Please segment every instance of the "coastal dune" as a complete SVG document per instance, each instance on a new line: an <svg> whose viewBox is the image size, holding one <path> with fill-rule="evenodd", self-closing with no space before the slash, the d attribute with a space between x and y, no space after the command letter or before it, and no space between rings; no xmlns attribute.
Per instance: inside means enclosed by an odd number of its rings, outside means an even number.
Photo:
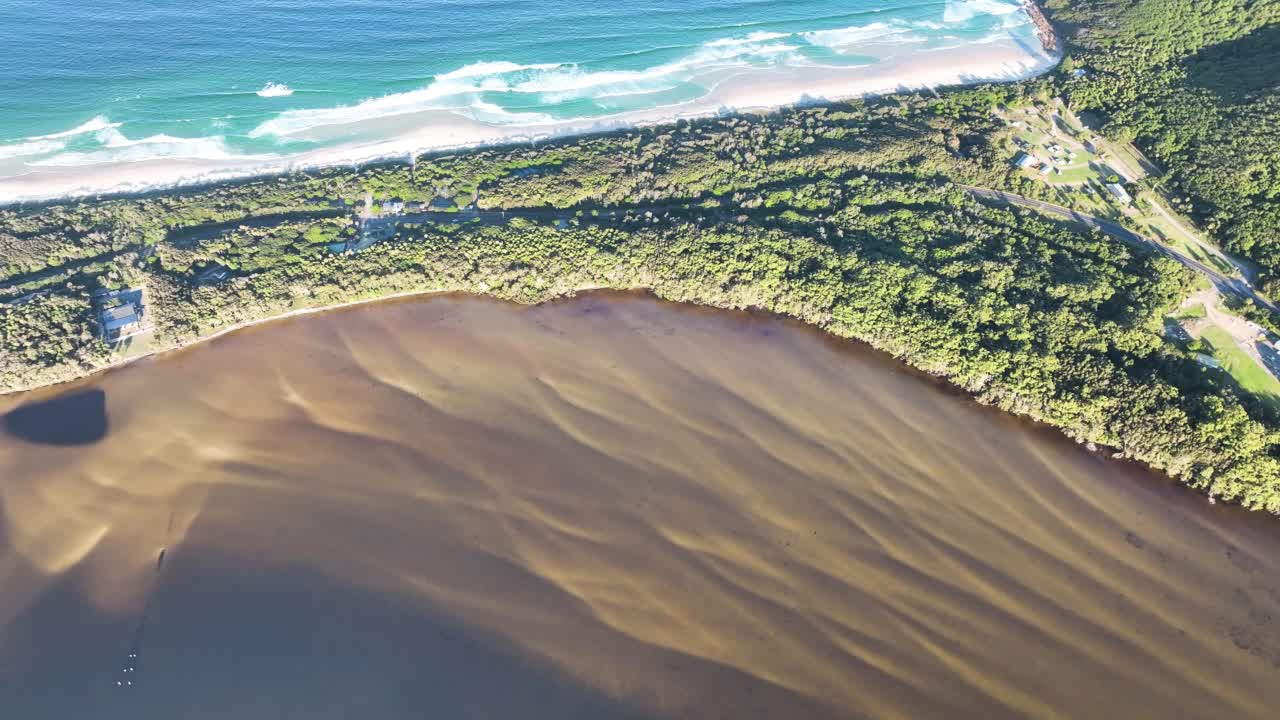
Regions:
<svg viewBox="0 0 1280 720"><path fill-rule="evenodd" d="M0 694L20 717L225 717L263 708L315 717L420 717L425 708L450 716L595 717L1266 717L1280 697L1273 677L1280 660L1280 572L1274 523L1233 508L1217 507L1150 473L1096 456L1056 434L972 403L881 356L782 320L684 307L618 294L594 294L531 308L453 296L398 302L288 320L114 371L80 387L105 391L107 428L101 440L69 449L0 436L0 582L8 589L0 601ZM123 696L108 682L145 621L136 691ZM56 396L51 390L0 400L0 414Z"/></svg>

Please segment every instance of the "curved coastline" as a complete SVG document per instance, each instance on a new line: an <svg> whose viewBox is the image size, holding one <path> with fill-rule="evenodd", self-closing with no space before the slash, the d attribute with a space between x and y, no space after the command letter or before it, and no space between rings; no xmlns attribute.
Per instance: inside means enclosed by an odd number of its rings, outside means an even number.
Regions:
<svg viewBox="0 0 1280 720"><path fill-rule="evenodd" d="M340 311L357 307L451 295L469 296L520 305L535 306L566 300L593 293L622 295L640 293L664 303L715 311L759 313L797 324L818 333L828 341L863 346L890 359L922 381L932 381L946 391L982 406L995 408L1036 428L1054 432L1081 445L1111 462L1134 464L1146 471L1172 478L1158 466L1124 453L1121 449L1096 443L1069 428L1056 424L1034 413L1002 407L981 394L957 384L942 375L912 362L910 358L871 338L841 335L828 328L800 317L757 306L682 300L665 297L648 287L611 287L600 285L581 285L533 303L523 303L516 299L473 288L460 287L412 290L302 308L242 321L190 340L177 342L95 367L82 374L57 381L17 388L0 389L0 398L33 393L59 394L69 386L92 381L97 377L148 359L162 359L241 331L299 317Z"/></svg>
<svg viewBox="0 0 1280 720"><path fill-rule="evenodd" d="M12 344L32 359L14 355L5 385L24 390L73 379L275 319L386 299L441 292L471 292L532 304L593 288L648 289L660 298L722 308L756 308L801 320L835 336L861 341L947 381L986 404L1057 426L1068 436L1112 448L1226 499L1241 498L1256 508L1270 502L1267 458L1202 443L1186 407L1164 402L1182 425L1134 438L1135 411L1096 406L1089 414L1062 412L1043 385L1024 384L1017 373L1041 374L1057 366L1059 351L1044 342L1044 331L1094 334L1102 289L1131 298L1141 317L1162 311L1163 295L1190 281L1142 254L1106 259L1114 242L981 204L957 188L978 178L997 187L1004 162L989 154L975 162L963 153L963 143L988 136L998 128L985 104L1022 98L1029 86L1012 84L934 97L919 95L792 110L750 120L732 117L527 148L434 159L416 174L401 166L353 174L313 175L201 194L174 193L145 200L105 202L99 210L151 220L121 230L147 233L148 240L92 258L94 239L85 244L86 263L119 254L132 282L150 288L161 344L137 346L114 361L90 330L104 309L81 285L15 315L33 319ZM966 242L961 269L982 279L995 267L988 252L1061 256L1062 263L1013 263L989 279L1007 289L990 294L1003 317L1044 324L1009 328L1014 345L985 347L990 335L966 315L947 320L924 297L905 297L903 285L877 279L914 276L938 286L949 303L973 293L974 281L958 282L929 258L935 243ZM1065 329L1048 322L1047 307L1061 304L1040 291L1063 281L1054 274L1068 266L1100 291L1071 296ZM350 218L253 228L257 213L337 206ZM172 234L173 228L240 220L248 222L206 251ZM1238 398L1210 387L1189 389L1224 401L1247 433L1265 443L1262 421L1248 415ZM94 205L49 207L29 217L49 228L48 242L62 237L66 213L93 213ZM65 350L39 351L28 330L79 313L62 325ZM1113 379L1130 396L1161 379L1130 382L1109 356L1089 357L1100 364L1099 384ZM1151 353L1152 335L1134 319L1107 331L1143 339L1134 353ZM369 188L397 215L414 206L385 236ZM202 281L223 262L235 280ZM936 110L963 106L964 118L939 119ZM983 234L1000 244L994 248L970 242ZM412 242L391 242L361 253L399 233ZM1135 294L1154 279L1160 293ZM31 262L41 262L44 245L34 244ZM444 198L446 210L418 212ZM1031 307L1009 294L1031 292ZM1208 488L1204 479L1215 471L1223 479ZM764 151L781 160L772 164L758 161ZM1090 402L1067 391L1067 402Z"/></svg>
<svg viewBox="0 0 1280 720"><path fill-rule="evenodd" d="M930 91L990 83L1023 81L1051 71L1063 59L1060 45L1035 22L1040 48L1030 46L1011 36L996 43L975 46L967 45L916 52L867 67L797 66L778 69L742 68L721 70L703 98L602 116L554 120L546 118L523 124L496 124L438 109L420 110L390 117L400 129L389 138L367 143L322 147L294 154L271 154L201 159L157 159L60 167L29 167L25 174L0 178L0 207L41 205L66 200L142 195L160 191L181 191L300 172L411 161L420 156L528 144L671 124L683 120L768 113L793 107L866 98L902 92ZM291 139L322 140L325 127L288 133Z"/></svg>
<svg viewBox="0 0 1280 720"><path fill-rule="evenodd" d="M1159 255L1120 248L1111 238L974 198L965 187L1003 187L1018 180L1006 155L1005 106L1043 113L1036 83L1008 83L938 94L901 94L849 103L821 103L748 118L728 116L549 143L426 158L420 164L317 173L137 199L61 205L5 213L14 309L5 308L8 348L2 385L29 388L198 342L272 319L381 299L433 292L474 292L531 305L593 287L649 290L659 298L722 308L756 308L801 320L839 337L861 340L1006 411L1053 424L1075 439L1117 449L1216 497L1280 513L1280 466L1274 461L1268 410L1233 388L1196 375L1195 357L1164 339L1155 327L1193 284L1193 275ZM136 334L151 326L157 335L109 350L99 337ZM1160 371L1138 376L1127 369L1140 364ZM70 239L74 262L62 257Z"/></svg>
<svg viewBox="0 0 1280 720"><path fill-rule="evenodd" d="M48 390L56 390L62 387L89 380L99 375L148 359L161 357L195 347L229 334L242 330L300 316L338 310L349 307L416 297L446 294L457 291L443 290L419 290L382 295L320 306L300 308L283 313L268 315L230 325L188 341L181 341L165 347L155 348L133 355L121 357L102 365L92 367L81 374L59 380L15 388L0 388L0 397L11 396Z"/></svg>

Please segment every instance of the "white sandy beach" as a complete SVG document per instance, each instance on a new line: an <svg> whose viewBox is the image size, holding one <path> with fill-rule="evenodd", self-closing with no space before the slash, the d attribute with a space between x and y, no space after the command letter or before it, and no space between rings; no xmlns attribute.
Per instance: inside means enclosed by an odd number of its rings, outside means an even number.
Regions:
<svg viewBox="0 0 1280 720"><path fill-rule="evenodd" d="M272 154L208 159L166 159L67 166L25 166L22 173L0 178L0 203L18 203L175 187L313 168L348 165L386 159L406 158L413 153L532 141L669 122L730 112L762 111L806 102L832 101L905 90L1022 79L1046 72L1059 58L1009 37L997 41L929 51L916 51L861 67L827 67L809 66L724 69L714 76L710 92L694 101L600 117L553 120L539 118L529 123L489 123L443 109L402 113L325 125L312 125L280 133L280 137L296 140L320 140L366 129L387 139L374 142L342 144L289 155Z"/></svg>

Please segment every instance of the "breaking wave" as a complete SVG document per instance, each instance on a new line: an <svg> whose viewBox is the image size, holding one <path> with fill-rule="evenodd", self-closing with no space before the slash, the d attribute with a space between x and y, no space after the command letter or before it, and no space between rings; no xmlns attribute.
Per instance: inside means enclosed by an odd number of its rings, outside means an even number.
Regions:
<svg viewBox="0 0 1280 720"><path fill-rule="evenodd" d="M294 91L286 85L269 81L264 87L256 92L257 96L266 98L290 96Z"/></svg>
<svg viewBox="0 0 1280 720"><path fill-rule="evenodd" d="M92 119L72 129L66 131L45 135L34 136L26 139L31 140L44 140L68 138L80 135L97 132L106 129L119 127L122 123L113 123L103 116L97 116Z"/></svg>
<svg viewBox="0 0 1280 720"><path fill-rule="evenodd" d="M1009 42L1011 32L1029 34L1030 22L1017 0L948 0L932 17L888 18L825 29L790 31L752 27L696 45L656 47L578 63L519 63L506 60L476 61L436 75L420 87L339 105L286 109L256 117L262 110L221 106L204 117L181 121L148 118L134 140L128 126L101 115L67 131L0 142L0 202L122 190L148 189L309 167L362 162L429 150L538 139L711 114L723 109L770 107L816 97L831 99L957 82L1011 80L1044 71L1055 59L1028 50L1028 42ZM113 171L106 165L178 160L163 172ZM259 90L227 94L272 98L292 95L294 89L272 80ZM52 168L98 167L74 179L65 171L55 178ZM951 56L925 54L926 50L952 50ZM954 53L962 46L976 49L971 55Z"/></svg>
<svg viewBox="0 0 1280 720"><path fill-rule="evenodd" d="M878 22L863 26L855 26L830 30L814 31L803 33L802 37L811 44L830 48L838 51L869 42L885 43L924 42L928 38L911 32L913 28L924 27L918 23L894 22Z"/></svg>
<svg viewBox="0 0 1280 720"><path fill-rule="evenodd" d="M95 137L101 144L101 148L85 151L64 153L47 159L32 161L30 165L40 167L72 167L116 163L131 163L162 159L203 160L226 160L237 156L226 145L224 136L182 138L159 134L135 140L128 139L115 126L100 129Z"/></svg>
<svg viewBox="0 0 1280 720"><path fill-rule="evenodd" d="M814 65L804 56L805 47L824 47L839 50L870 39L895 42L923 40L909 35L909 26L879 24L805 33L758 32L739 38L725 38L705 43L682 58L638 70L597 69L575 64L545 64L529 65L500 61L474 63L436 77L427 87L366 100L353 105L330 108L290 110L260 124L248 134L253 138L272 136L279 138L297 135L328 125L339 125L432 110L453 110L471 118L496 105L484 95L495 94L524 99L521 104L551 106L573 101L662 93L693 84L708 90L726 70L756 67ZM505 113L503 118L555 119L546 113Z"/></svg>
<svg viewBox="0 0 1280 720"><path fill-rule="evenodd" d="M998 16L1009 15L1022 10L1022 6L1019 2L1006 0L949 0L945 9L943 19L945 23L950 24L964 23L981 15L991 15Z"/></svg>
<svg viewBox="0 0 1280 720"><path fill-rule="evenodd" d="M79 136L119 127L120 123L113 123L103 116L98 116L70 130L49 134L28 137L13 143L0 145L0 159L8 159L48 155L65 149L70 139Z"/></svg>
<svg viewBox="0 0 1280 720"><path fill-rule="evenodd" d="M35 156L48 154L60 151L67 146L65 142L54 140L38 140L0 146L0 159Z"/></svg>

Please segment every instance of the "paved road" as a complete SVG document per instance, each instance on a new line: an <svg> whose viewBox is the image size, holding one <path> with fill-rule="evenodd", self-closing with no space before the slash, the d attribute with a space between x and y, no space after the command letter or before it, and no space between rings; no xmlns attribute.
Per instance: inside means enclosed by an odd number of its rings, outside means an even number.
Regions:
<svg viewBox="0 0 1280 720"><path fill-rule="evenodd" d="M1280 312L1279 307L1260 295L1242 278L1230 277L1195 259L1182 255L1151 239L1136 233L1114 222L1086 214L1061 206L1002 191L963 185L959 186L977 198L1028 208L1063 218L1098 230L1129 244L1154 250L1205 276L1222 292L1253 300L1258 305L1269 308L1274 312Z"/></svg>

